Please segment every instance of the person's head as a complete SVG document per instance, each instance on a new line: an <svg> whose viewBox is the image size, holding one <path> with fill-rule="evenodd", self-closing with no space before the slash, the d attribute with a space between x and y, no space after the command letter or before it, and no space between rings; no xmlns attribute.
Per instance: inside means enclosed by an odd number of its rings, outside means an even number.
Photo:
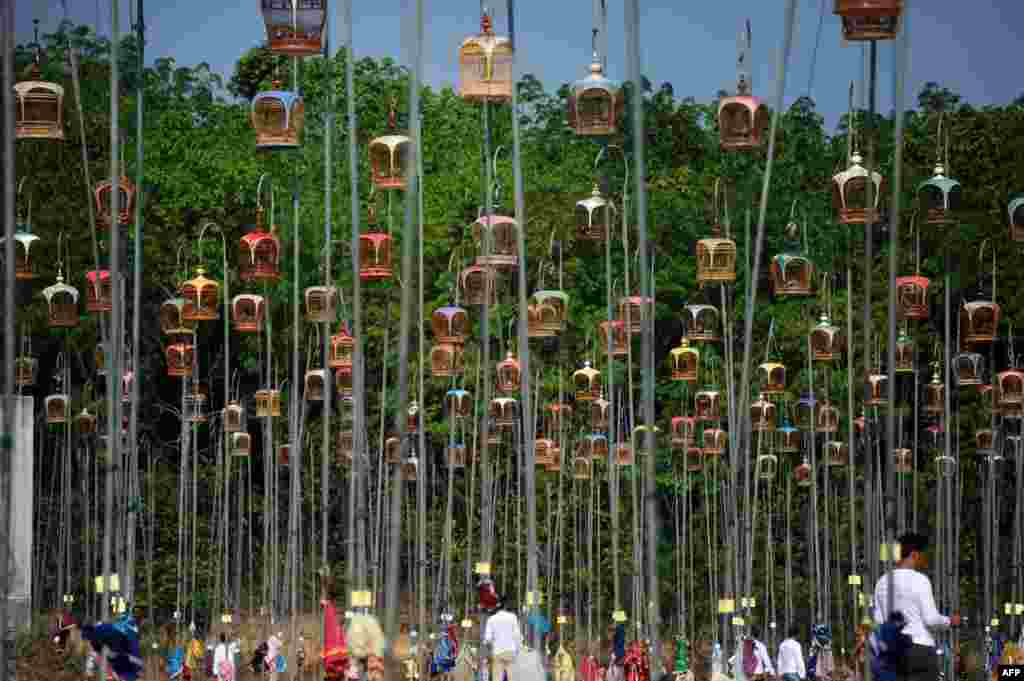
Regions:
<svg viewBox="0 0 1024 681"><path fill-rule="evenodd" d="M760 628L756 625L752 625L749 631L750 637L756 640L760 640L761 634Z"/></svg>
<svg viewBox="0 0 1024 681"><path fill-rule="evenodd" d="M220 643L226 643L227 637L226 638L226 633L222 632L221 634L220 632L219 639Z"/></svg>
<svg viewBox="0 0 1024 681"><path fill-rule="evenodd" d="M800 633L800 629L799 625L791 624L787 630L787 636L792 639L798 639Z"/></svg>
<svg viewBox="0 0 1024 681"><path fill-rule="evenodd" d="M928 539L924 535L912 532L908 532L901 536L898 541L900 546L900 556L899 567L918 570L922 570L926 568L928 564L926 552L928 545Z"/></svg>

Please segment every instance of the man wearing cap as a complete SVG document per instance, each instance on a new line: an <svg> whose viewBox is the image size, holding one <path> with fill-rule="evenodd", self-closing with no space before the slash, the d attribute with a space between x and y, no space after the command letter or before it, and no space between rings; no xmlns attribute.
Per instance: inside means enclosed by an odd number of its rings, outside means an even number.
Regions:
<svg viewBox="0 0 1024 681"><path fill-rule="evenodd" d="M518 618L514 613L507 609L502 597L488 618L485 630L484 643L490 646L492 657L492 681L512 681L510 671L513 663L520 650L522 638Z"/></svg>

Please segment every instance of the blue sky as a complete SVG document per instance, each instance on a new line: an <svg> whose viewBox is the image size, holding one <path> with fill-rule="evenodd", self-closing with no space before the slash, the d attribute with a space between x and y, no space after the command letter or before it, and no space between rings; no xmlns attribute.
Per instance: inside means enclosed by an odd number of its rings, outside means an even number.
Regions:
<svg viewBox="0 0 1024 681"><path fill-rule="evenodd" d="M671 81L677 95L708 101L719 88L734 89L736 38L746 18L753 23L754 94L770 99L774 91L775 63L783 30L783 0L640 0L643 71L656 83ZM1003 104L1024 93L1024 70L1017 67L1022 41L1017 37L1024 22L1024 3L1019 0L910 0L911 60L907 91L909 104L925 82L936 81L956 91L974 105ZM229 76L236 58L264 37L258 0L147 0L148 57L171 56L183 65L207 61L217 71ZM540 78L549 89L585 75L589 61L592 0L516 0L519 68ZM812 95L831 127L845 110L849 81L861 78L862 49L857 45L841 45L839 19L832 14L833 0L798 0L798 17L786 93L787 104L807 92L812 58L822 5L825 11ZM461 39L479 29L478 0L426 0L425 79L432 85L454 84L456 50ZM406 59L402 46L409 0L354 0L354 26L356 55ZM56 27L64 12L58 0L16 0L19 43L31 38L32 18L40 18L43 29ZM624 74L623 0L609 0L609 76L621 78ZM67 0L70 18L81 23L102 24L101 33L110 34L110 0ZM880 44L879 109L887 112L892 106L893 44ZM491 0L498 30L505 32L504 0ZM122 0L122 31L129 27L128 3ZM336 44L343 34L340 19L335 24Z"/></svg>

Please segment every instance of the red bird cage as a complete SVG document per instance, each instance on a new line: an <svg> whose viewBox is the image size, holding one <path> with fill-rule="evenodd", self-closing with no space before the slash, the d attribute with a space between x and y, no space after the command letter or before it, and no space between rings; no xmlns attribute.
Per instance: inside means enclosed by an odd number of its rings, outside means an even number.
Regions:
<svg viewBox="0 0 1024 681"><path fill-rule="evenodd" d="M393 275L392 237L384 233L370 232L359 236L359 277L365 281L379 281L391 279Z"/></svg>
<svg viewBox="0 0 1024 681"><path fill-rule="evenodd" d="M926 277L917 275L900 277L896 279L898 305L901 316L906 319L925 320L929 318L929 310L928 291L931 281Z"/></svg>
<svg viewBox="0 0 1024 681"><path fill-rule="evenodd" d="M353 394L353 371L352 366L344 366L335 370L335 389L338 396L343 399L350 398Z"/></svg>
<svg viewBox="0 0 1024 681"><path fill-rule="evenodd" d="M672 448L678 450L682 450L693 445L696 441L696 427L697 421L694 417L684 416L676 416L671 419L671 430L670 435Z"/></svg>
<svg viewBox="0 0 1024 681"><path fill-rule="evenodd" d="M232 320L236 331L240 333L259 333L262 329L266 311L266 301L262 295L252 294L241 294L235 296L232 300L231 308Z"/></svg>
<svg viewBox="0 0 1024 681"><path fill-rule="evenodd" d="M110 270L98 270L86 272L86 286L85 290L86 308L88 312L97 313L112 311L113 283Z"/></svg>
<svg viewBox="0 0 1024 681"><path fill-rule="evenodd" d="M843 38L848 41L876 41L893 40L898 35L903 8L903 0L835 0L834 13L840 16L842 21Z"/></svg>
<svg viewBox="0 0 1024 681"><path fill-rule="evenodd" d="M343 367L347 367L351 368L353 362L354 344L354 340L348 331L347 325L343 323L340 325L337 333L331 336L329 344L329 348L328 367L332 369L339 369Z"/></svg>
<svg viewBox="0 0 1024 681"><path fill-rule="evenodd" d="M250 282L264 281L269 282L275 282L281 278L280 265L281 244L272 227L270 232L263 231L263 209L258 207L257 216L257 224L254 230L243 235L239 240L238 263L239 278L243 281Z"/></svg>
<svg viewBox="0 0 1024 681"><path fill-rule="evenodd" d="M326 0L261 0L261 12L265 23L267 38L267 48L274 54L294 57L319 56L323 50L323 33L326 22L327 10Z"/></svg>
<svg viewBox="0 0 1024 681"><path fill-rule="evenodd" d="M695 445L690 445L685 448L685 466L687 471L692 472L698 472L703 469L704 461L704 455L703 450Z"/></svg>
<svg viewBox="0 0 1024 681"><path fill-rule="evenodd" d="M793 474L794 483L799 487L810 487L813 482L813 470L809 462L805 459L802 463L795 468Z"/></svg>
<svg viewBox="0 0 1024 681"><path fill-rule="evenodd" d="M98 183L94 191L94 201L96 209L96 224L99 229L110 229L115 221L111 213L112 183L108 180ZM118 212L116 222L119 226L125 226L129 224L134 214L134 203L136 199L136 188L127 177L121 176L118 182Z"/></svg>
<svg viewBox="0 0 1024 681"><path fill-rule="evenodd" d="M194 345L187 342L177 342L169 345L165 350L165 355L167 366L167 375L171 377L192 377L195 357L194 352Z"/></svg>
<svg viewBox="0 0 1024 681"><path fill-rule="evenodd" d="M521 377L521 370L520 363L516 358L513 352L509 350L506 355L505 359L498 363L495 371L496 387L499 392L506 394L510 394L519 390Z"/></svg>

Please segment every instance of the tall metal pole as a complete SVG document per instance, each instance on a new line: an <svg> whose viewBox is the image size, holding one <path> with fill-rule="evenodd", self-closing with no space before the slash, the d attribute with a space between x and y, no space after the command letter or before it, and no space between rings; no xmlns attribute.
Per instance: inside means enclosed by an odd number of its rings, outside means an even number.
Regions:
<svg viewBox="0 0 1024 681"><path fill-rule="evenodd" d="M331 37L333 25L332 14L329 10L326 14L327 25L324 32L324 54L327 89L327 107L324 125L324 238L325 260L325 287L333 287L332 264L332 227L333 167L332 157L333 141L335 130L335 107L336 93L331 45ZM325 380L322 423L321 480L321 540L320 555L321 569L327 569L327 558L330 474L329 458L331 441L331 425L333 392L328 364L330 345L331 323L326 322L321 333L322 347L322 358Z"/></svg>
<svg viewBox="0 0 1024 681"><path fill-rule="evenodd" d="M869 583L873 585L878 576L878 555L874 524L876 510L873 500L872 488L875 480L874 463L875 456L871 448L871 435L878 436L870 426L869 415L865 409L865 471L864 482L865 536L864 547L865 565ZM864 288L865 294L863 305L864 373L863 378L864 404L869 398L870 388L866 379L871 373L872 312L873 254L873 219L868 219L865 224ZM872 40L869 45L868 92L868 119L865 131L873 128L876 105L877 73L877 44ZM874 144L872 136L866 135L867 151L867 169L871 173L874 163ZM875 183L867 181L867 206L874 206Z"/></svg>
<svg viewBox="0 0 1024 681"><path fill-rule="evenodd" d="M421 465L421 470L417 478L418 564L417 592L419 609L418 618L418 640L425 646L428 639L426 634L427 582L427 519L426 496L427 490L426 471L434 468L428 464L425 428L425 372L426 352L424 322L425 316L424 231L422 125L422 116L418 115L410 122L414 129L414 136L417 141L416 170L418 180L416 196L417 202L417 239L418 269L417 286L419 298L418 305L418 394L419 404L417 435L418 439L417 450ZM424 26L422 11L417 11L415 28L417 49L422 51ZM420 674L426 674L427 670L423 669Z"/></svg>

